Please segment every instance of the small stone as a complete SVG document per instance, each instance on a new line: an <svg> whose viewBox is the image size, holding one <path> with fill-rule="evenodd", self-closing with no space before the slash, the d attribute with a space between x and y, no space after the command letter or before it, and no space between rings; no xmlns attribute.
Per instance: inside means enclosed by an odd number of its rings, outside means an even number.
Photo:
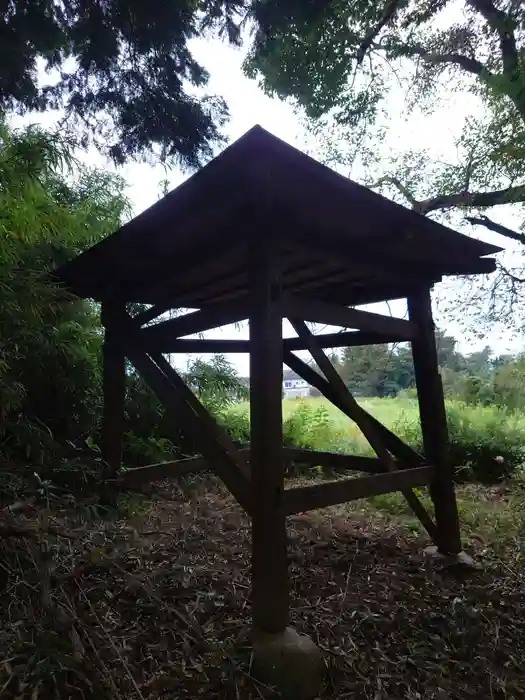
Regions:
<svg viewBox="0 0 525 700"><path fill-rule="evenodd" d="M282 632L274 634L255 631L252 669L256 678L268 685L276 688L281 693L282 697L288 700L312 700L317 697L321 689L326 669L321 652L310 637L299 634L294 628L288 627Z"/></svg>
<svg viewBox="0 0 525 700"><path fill-rule="evenodd" d="M482 569L482 565L478 563L469 555L464 550L456 554L442 554L435 545L424 548L424 554L427 559L438 561L446 568L458 567L467 570L478 570Z"/></svg>

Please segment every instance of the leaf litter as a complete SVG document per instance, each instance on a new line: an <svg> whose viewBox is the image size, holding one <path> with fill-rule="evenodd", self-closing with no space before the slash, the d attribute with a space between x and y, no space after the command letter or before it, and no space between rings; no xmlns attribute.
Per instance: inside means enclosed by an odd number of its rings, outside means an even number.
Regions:
<svg viewBox="0 0 525 700"><path fill-rule="evenodd" d="M239 700L273 696L250 672L250 522L230 496L210 476L181 485L170 482L157 484L135 503L103 517L84 507L58 503L44 514L36 510L6 517L0 547L0 699L102 699L213 698ZM288 518L292 625L310 635L324 651L327 670L323 698L407 699L525 698L525 580L522 560L517 554L472 574L427 564L422 553L426 542L399 525L349 512L344 517L321 511Z"/></svg>

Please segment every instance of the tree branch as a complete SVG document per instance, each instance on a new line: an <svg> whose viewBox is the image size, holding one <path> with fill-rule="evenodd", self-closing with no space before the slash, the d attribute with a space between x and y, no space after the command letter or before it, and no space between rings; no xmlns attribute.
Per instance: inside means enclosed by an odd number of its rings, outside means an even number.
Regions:
<svg viewBox="0 0 525 700"><path fill-rule="evenodd" d="M486 216L477 217L469 216L465 219L473 225L478 225L486 227L488 229L506 237L517 241L525 245L525 235L495 222Z"/></svg>
<svg viewBox="0 0 525 700"><path fill-rule="evenodd" d="M479 76L484 75L488 77L492 74L485 65L476 59L454 52L440 53L429 51L422 46L418 45L413 45L404 47L403 53L408 56L412 56L416 55L421 57L424 61L434 64L453 64L457 65L467 72Z"/></svg>
<svg viewBox="0 0 525 700"><path fill-rule="evenodd" d="M506 91L516 107L521 117L525 122L525 78L520 67L520 59L515 36L516 22L509 14L495 6L491 0L468 0L470 5L483 16L489 26L498 35L503 67L503 73L510 83L510 90Z"/></svg>
<svg viewBox="0 0 525 700"><path fill-rule="evenodd" d="M504 72L509 76L519 73L519 60L515 37L514 35L515 23L507 13L497 7L489 0L469 0L469 4L484 17L491 29L498 34L504 69Z"/></svg>
<svg viewBox="0 0 525 700"><path fill-rule="evenodd" d="M427 214L433 211L449 209L455 207L462 208L479 207L483 208L512 203L520 203L525 202L525 185L522 185L489 192L464 192L445 195L440 195L417 202L411 206L421 214Z"/></svg>
<svg viewBox="0 0 525 700"><path fill-rule="evenodd" d="M490 192L471 192L465 191L458 193L439 195L423 200L417 200L407 186L402 183L395 175L385 175L369 187L375 189L386 183L394 186L405 198L414 210L425 215L433 211L444 210L456 207L463 209L477 207L483 208L512 203L525 203L525 185L506 188Z"/></svg>
<svg viewBox="0 0 525 700"><path fill-rule="evenodd" d="M379 21L367 34L360 45L356 55L357 64L360 65L363 61L367 52L370 48L378 35L395 14L400 4L401 0L389 0L385 7L383 15Z"/></svg>
<svg viewBox="0 0 525 700"><path fill-rule="evenodd" d="M396 187L400 193L404 196L414 209L420 204L410 191L397 177L389 175L385 175L376 182L370 185L370 189L375 189L379 187L384 184L391 184Z"/></svg>
<svg viewBox="0 0 525 700"><path fill-rule="evenodd" d="M498 260L498 268L500 269L504 276L508 277L512 282L517 284L521 284L525 283L525 279L517 276L509 270L502 264Z"/></svg>

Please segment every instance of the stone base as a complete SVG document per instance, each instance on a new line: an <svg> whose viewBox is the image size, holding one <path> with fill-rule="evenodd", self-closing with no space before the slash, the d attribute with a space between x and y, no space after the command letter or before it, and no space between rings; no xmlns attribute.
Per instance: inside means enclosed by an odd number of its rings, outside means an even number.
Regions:
<svg viewBox="0 0 525 700"><path fill-rule="evenodd" d="M305 635L300 635L294 628L288 627L282 632L273 634L255 631L254 636L252 672L255 677L269 686L275 687L281 694L282 698L289 700L312 700L318 696L322 687L326 668L320 651L311 638Z"/></svg>
<svg viewBox="0 0 525 700"><path fill-rule="evenodd" d="M479 570L483 567L478 563L464 551L452 555L441 553L435 545L424 548L424 554L427 560L435 561L447 568L457 567L466 570Z"/></svg>

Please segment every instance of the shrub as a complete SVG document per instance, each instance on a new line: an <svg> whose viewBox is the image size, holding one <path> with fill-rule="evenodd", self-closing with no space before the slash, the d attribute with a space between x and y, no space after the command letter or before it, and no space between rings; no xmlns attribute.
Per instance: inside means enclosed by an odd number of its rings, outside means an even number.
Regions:
<svg viewBox="0 0 525 700"><path fill-rule="evenodd" d="M470 478L483 483L494 483L505 478L509 478L525 460L525 423L523 417L500 407L490 406L472 406L459 402L447 402L447 415L450 443L450 457L453 463L458 468L457 479ZM410 419L404 414L394 427L394 432L417 450L423 451L421 431L419 421Z"/></svg>
<svg viewBox="0 0 525 700"><path fill-rule="evenodd" d="M15 132L0 122L0 288L3 294L0 309L0 438L2 458L13 463L52 464L62 454L68 442L89 435L97 421L100 404L100 377L98 362L101 334L95 307L91 304L71 297L51 282L48 271L116 228L127 209L122 180L116 176L75 166L72 151L74 145L60 135L46 134L34 126Z"/></svg>
<svg viewBox="0 0 525 700"><path fill-rule="evenodd" d="M283 437L285 445L301 447L307 449L328 449L334 441L335 428L328 411L322 403L316 406L305 402L300 402L298 407L283 423Z"/></svg>
<svg viewBox="0 0 525 700"><path fill-rule="evenodd" d="M449 427L451 458L455 465L466 465L474 479L483 483L492 483L511 476L523 462L525 457L525 426L522 417L503 408L492 406L469 406L457 403L447 405L447 414Z"/></svg>
<svg viewBox="0 0 525 700"><path fill-rule="evenodd" d="M249 443L250 439L250 424L248 412L240 411L230 411L224 410L219 412L216 417L219 423L228 433L237 444L242 444Z"/></svg>

